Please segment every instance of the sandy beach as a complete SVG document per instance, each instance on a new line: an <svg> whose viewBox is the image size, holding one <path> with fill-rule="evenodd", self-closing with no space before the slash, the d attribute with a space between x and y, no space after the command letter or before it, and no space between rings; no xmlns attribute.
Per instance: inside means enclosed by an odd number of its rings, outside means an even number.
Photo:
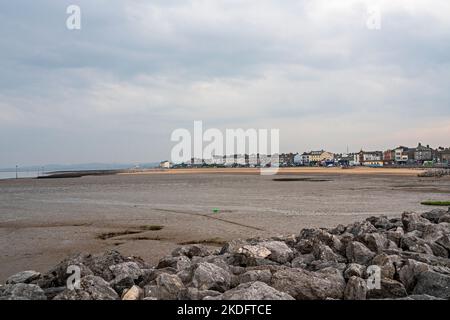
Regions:
<svg viewBox="0 0 450 320"><path fill-rule="evenodd" d="M340 223L346 224L374 215L400 216L403 211L423 212L433 207L423 207L420 202L424 200L448 200L450 192L450 181L448 177L439 179L416 177L420 170L406 169L358 168L345 170L334 168L282 168L279 173L286 180L278 180L279 176L260 176L257 169L200 169L152 170L142 173L60 179L24 179L0 181L0 281L20 270L33 269L43 272L69 254L82 251L97 252L113 247L125 255L138 255L151 262L155 262L174 248L185 243L201 243L218 247L226 240L258 236L265 237L283 234L294 234L304 227L330 227Z"/></svg>

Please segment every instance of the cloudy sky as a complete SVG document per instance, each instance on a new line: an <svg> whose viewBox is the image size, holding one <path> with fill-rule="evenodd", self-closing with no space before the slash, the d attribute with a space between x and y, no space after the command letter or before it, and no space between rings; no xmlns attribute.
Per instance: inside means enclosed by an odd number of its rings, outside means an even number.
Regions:
<svg viewBox="0 0 450 320"><path fill-rule="evenodd" d="M336 152L364 149L385 149L399 144L414 146L418 141L435 146L450 144L450 0L400 0L396 1L318 0L200 0L184 1L166 0L28 1L16 0L0 2L0 167L37 164L99 162L149 162L168 158L173 144L170 140L171 131L178 128L193 128L193 120L202 120L206 128L280 128L281 151L300 151L323 148ZM71 3L81 7L81 30L68 30L66 9ZM381 29L374 30L367 27L368 8L374 5L381 11Z"/></svg>

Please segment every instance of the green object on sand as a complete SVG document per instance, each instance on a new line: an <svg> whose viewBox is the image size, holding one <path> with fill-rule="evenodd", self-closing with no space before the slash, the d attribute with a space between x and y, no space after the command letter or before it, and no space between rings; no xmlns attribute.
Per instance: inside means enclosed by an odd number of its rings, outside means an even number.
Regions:
<svg viewBox="0 0 450 320"><path fill-rule="evenodd" d="M421 202L422 205L426 205L443 206L450 206L450 201L433 201L429 200L431 201L425 201Z"/></svg>
<svg viewBox="0 0 450 320"><path fill-rule="evenodd" d="M219 211L219 209L218 208L214 208L212 209L213 213L218 213Z"/></svg>

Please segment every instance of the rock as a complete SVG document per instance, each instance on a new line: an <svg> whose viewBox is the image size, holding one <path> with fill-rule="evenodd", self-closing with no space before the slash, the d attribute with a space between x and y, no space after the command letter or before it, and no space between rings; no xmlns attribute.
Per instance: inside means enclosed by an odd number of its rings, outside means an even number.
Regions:
<svg viewBox="0 0 450 320"><path fill-rule="evenodd" d="M238 249L238 253L239 253L246 256L246 257L258 259L263 259L269 257L272 253L269 249L264 246L258 245L246 245Z"/></svg>
<svg viewBox="0 0 450 320"><path fill-rule="evenodd" d="M365 273L366 267L362 265L355 263L349 263L346 268L344 274L344 278L348 280L349 279L353 276L361 278L363 278L363 277Z"/></svg>
<svg viewBox="0 0 450 320"><path fill-rule="evenodd" d="M194 257L195 256L199 257L203 257L211 255L212 253L209 248L203 245L197 244L192 245L184 246L174 249L172 253L172 256L177 256L184 255L190 258Z"/></svg>
<svg viewBox="0 0 450 320"><path fill-rule="evenodd" d="M387 237L382 234L378 233L369 233L361 237L365 245L372 251L376 253L380 253L386 249L393 248L397 248L397 246L394 242L390 241Z"/></svg>
<svg viewBox="0 0 450 320"><path fill-rule="evenodd" d="M8 284L4 286L0 292L0 296L2 300L48 300L43 290L38 286L34 284L17 283L15 284Z"/></svg>
<svg viewBox="0 0 450 320"><path fill-rule="evenodd" d="M426 219L421 217L419 214L410 212L404 212L402 215L402 221L404 228L406 232L410 232L415 230L422 231L425 227L425 226L430 224L430 221Z"/></svg>
<svg viewBox="0 0 450 320"><path fill-rule="evenodd" d="M338 236L330 233L323 229L315 228L311 229L303 229L300 234L298 239L307 240L310 242L308 244L311 245L311 249L319 243L321 243L331 248L335 252L342 253L345 248ZM302 243L307 245L307 241ZM310 253L311 251L307 252L301 252L304 253ZM298 242L297 247L298 249L299 244ZM307 249L303 251L308 251Z"/></svg>
<svg viewBox="0 0 450 320"><path fill-rule="evenodd" d="M378 265L381 269L381 276L390 279L394 279L395 273L396 275L397 265L399 269L401 266L401 260L399 256L390 255L384 254L386 253L381 253L373 258L372 263L374 265Z"/></svg>
<svg viewBox="0 0 450 320"><path fill-rule="evenodd" d="M365 220L369 221L375 228L385 230L389 230L396 227L395 224L396 223L391 222L387 217L387 216L382 215L384 216L374 217L370 217Z"/></svg>
<svg viewBox="0 0 450 320"><path fill-rule="evenodd" d="M421 218L422 217L428 220L433 223L439 223L439 219L443 216L447 214L447 211L442 209L433 209L433 210L421 214Z"/></svg>
<svg viewBox="0 0 450 320"><path fill-rule="evenodd" d="M430 295L422 294L424 295L411 295L404 298L400 298L396 300L445 300L440 298L434 297Z"/></svg>
<svg viewBox="0 0 450 320"><path fill-rule="evenodd" d="M366 298L367 290L367 286L366 281L359 277L353 276L351 276L346 285L344 292L344 299L347 300L365 300Z"/></svg>
<svg viewBox="0 0 450 320"><path fill-rule="evenodd" d="M272 273L268 270L267 269L265 270L251 270L244 273L239 276L239 283L243 283L252 282L258 281L266 283L270 283L272 277Z"/></svg>
<svg viewBox="0 0 450 320"><path fill-rule="evenodd" d="M375 253L374 253L363 244L362 243L357 241L352 241L354 242L349 243L346 250L346 255L350 263L351 262L352 262L364 265L369 265L372 259L375 255Z"/></svg>
<svg viewBox="0 0 450 320"><path fill-rule="evenodd" d="M417 236L415 232L410 232L412 233L407 233L401 238L401 242L400 244L402 249L406 251L408 251L433 255L433 251L428 243L427 243L422 239Z"/></svg>
<svg viewBox="0 0 450 320"><path fill-rule="evenodd" d="M115 289L117 293L121 294L124 290L129 288L139 281L137 280L143 276L144 272L140 268L138 264L130 261L131 262L125 262L113 265L109 267L109 271L110 270L114 278L110 282L111 287Z"/></svg>
<svg viewBox="0 0 450 320"><path fill-rule="evenodd" d="M404 231L402 227L398 227L394 229L392 229L390 230L385 233L388 240L391 240L396 246L400 247L401 238L403 237L404 233Z"/></svg>
<svg viewBox="0 0 450 320"><path fill-rule="evenodd" d="M122 298L122 300L139 300L142 298L143 294L143 290L139 287L135 285L125 292Z"/></svg>
<svg viewBox="0 0 450 320"><path fill-rule="evenodd" d="M306 269L310 271L317 271L328 268L333 268L338 270L342 272L343 273L346 267L346 263L340 263L335 261L315 260L309 265Z"/></svg>
<svg viewBox="0 0 450 320"><path fill-rule="evenodd" d="M63 292L66 288L67 287L53 287L51 288L46 288L42 289L44 292L47 298L47 300L51 300L59 294Z"/></svg>
<svg viewBox="0 0 450 320"><path fill-rule="evenodd" d="M293 252L286 244L286 243L279 241L266 241L259 244L264 247L270 251L270 254L266 257L269 259L278 263L283 264L292 260L293 256Z"/></svg>
<svg viewBox="0 0 450 320"><path fill-rule="evenodd" d="M346 258L336 253L328 246L319 242L315 245L313 250L313 254L316 260L332 261L337 262L346 262Z"/></svg>
<svg viewBox="0 0 450 320"><path fill-rule="evenodd" d="M262 282L257 281L253 282L245 283L241 284L235 288L228 291L222 294L222 300L294 300L294 298L288 294L277 290Z"/></svg>
<svg viewBox="0 0 450 320"><path fill-rule="evenodd" d="M377 230L371 223L367 221L362 221L364 222L356 222L352 224L347 227L346 232L352 233L355 237L359 237L365 234L370 233L377 232Z"/></svg>
<svg viewBox="0 0 450 320"><path fill-rule="evenodd" d="M206 297L214 297L219 296L222 294L220 292L212 290L197 290L199 289L192 287L190 287L180 291L178 298L180 300L202 300Z"/></svg>
<svg viewBox="0 0 450 320"><path fill-rule="evenodd" d="M342 299L343 297L345 286L345 281L340 271L333 269L324 269L317 272L308 271L298 268L293 268L291 269L281 270L272 275L272 287L282 292L287 293L298 300L313 300L318 299L323 300L328 298L337 299Z"/></svg>
<svg viewBox="0 0 450 320"><path fill-rule="evenodd" d="M156 282L158 287L158 299L169 300L173 300L177 299L178 295L185 287L183 283L180 278L176 275L172 275L163 273L156 278Z"/></svg>
<svg viewBox="0 0 450 320"><path fill-rule="evenodd" d="M330 234L339 235L340 235L345 232L346 227L344 225L340 224L334 228L330 230Z"/></svg>
<svg viewBox="0 0 450 320"><path fill-rule="evenodd" d="M308 265L316 259L312 253L309 254L303 254L299 255L292 260L291 263L292 268L296 268L300 267L301 268L306 268L307 266Z"/></svg>
<svg viewBox="0 0 450 320"><path fill-rule="evenodd" d="M449 227L448 229L447 223L442 223L438 224L432 224L425 226L422 235L422 239L428 242L434 242L438 239L444 235L448 235L450 232Z"/></svg>
<svg viewBox="0 0 450 320"><path fill-rule="evenodd" d="M382 278L380 282L382 288L376 289L378 288L372 289L367 291L367 299L394 299L404 297L408 295L403 284L397 281L392 279Z"/></svg>
<svg viewBox="0 0 450 320"><path fill-rule="evenodd" d="M448 213L439 218L438 223L444 223L442 222L450 223L450 214Z"/></svg>
<svg viewBox="0 0 450 320"><path fill-rule="evenodd" d="M6 284L12 284L23 283L27 284L31 282L40 278L41 277L41 273L35 271L29 270L31 271L25 271L17 273L11 276L6 280Z"/></svg>
<svg viewBox="0 0 450 320"><path fill-rule="evenodd" d="M178 256L168 256L161 259L158 264L156 268L159 269L170 267L175 269L178 271L180 271L191 267L191 260L185 255L180 255Z"/></svg>
<svg viewBox="0 0 450 320"><path fill-rule="evenodd" d="M448 234L444 234L446 235L442 235L439 239L436 240L436 244L440 245L441 246L447 250L449 253L450 251L450 235Z"/></svg>
<svg viewBox="0 0 450 320"><path fill-rule="evenodd" d="M229 289L231 284L231 275L230 273L214 264L204 262L199 264L198 265L193 273L192 282L193 286L201 290L209 290L209 289L218 291L223 292Z"/></svg>
<svg viewBox="0 0 450 320"><path fill-rule="evenodd" d="M427 264L410 259L409 258L399 272L399 279L405 287L408 293L411 293L417 283L417 279L418 275L426 271L430 270L430 268Z"/></svg>
<svg viewBox="0 0 450 320"><path fill-rule="evenodd" d="M417 282L412 294L427 294L436 297L446 299L450 299L450 276L442 274L432 271L426 271L417 275Z"/></svg>
<svg viewBox="0 0 450 320"><path fill-rule="evenodd" d="M115 300L119 299L119 297L115 290L103 279L97 276L88 275L80 279L80 288L72 290L68 288L54 298L54 300Z"/></svg>
<svg viewBox="0 0 450 320"><path fill-rule="evenodd" d="M313 241L309 239L300 239L297 243L295 247L297 251L298 251L302 254L310 254L313 250Z"/></svg>

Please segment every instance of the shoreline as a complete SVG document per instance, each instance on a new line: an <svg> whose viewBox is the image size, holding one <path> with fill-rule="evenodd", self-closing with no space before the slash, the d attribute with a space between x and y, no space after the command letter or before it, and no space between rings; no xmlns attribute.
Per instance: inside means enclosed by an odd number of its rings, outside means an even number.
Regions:
<svg viewBox="0 0 450 320"><path fill-rule="evenodd" d="M382 168L360 167L353 167L350 169L343 169L339 167L334 167L330 168L324 167L285 167L279 168L276 175L303 174L340 174L381 175L413 176L425 172L427 169L419 168ZM247 174L260 175L260 168L184 168L182 169L147 169L135 172L124 172L116 173L119 175L135 175L158 174Z"/></svg>

